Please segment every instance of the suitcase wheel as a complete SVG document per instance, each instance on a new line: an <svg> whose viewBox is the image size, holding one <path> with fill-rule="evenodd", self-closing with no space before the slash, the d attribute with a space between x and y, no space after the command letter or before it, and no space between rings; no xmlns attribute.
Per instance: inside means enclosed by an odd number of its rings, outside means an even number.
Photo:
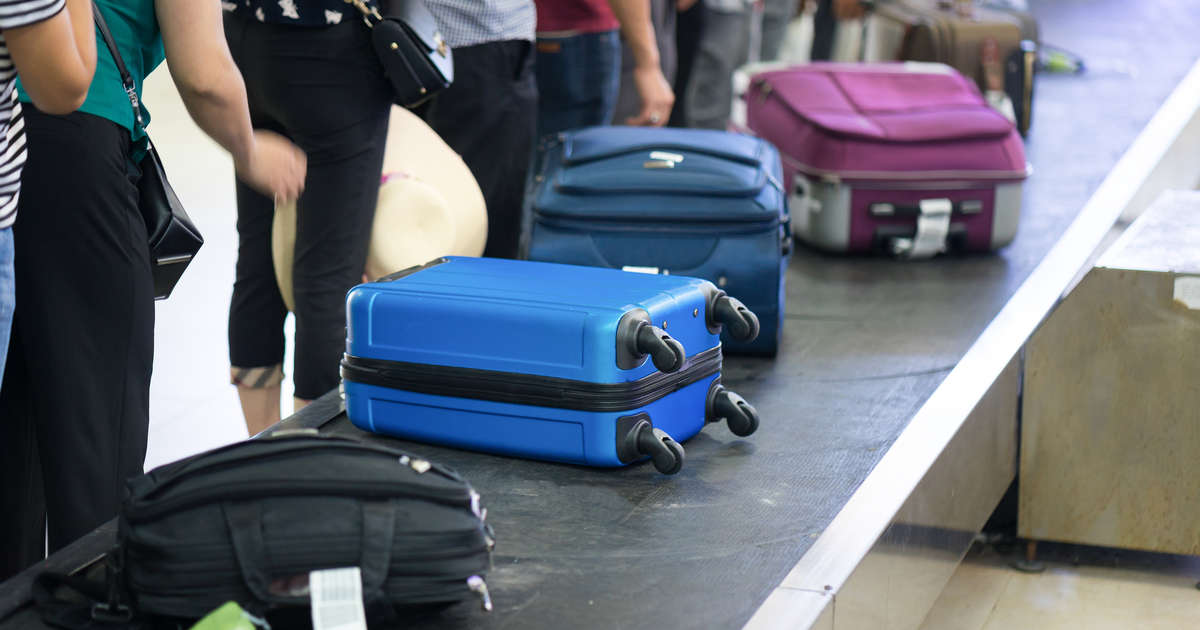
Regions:
<svg viewBox="0 0 1200 630"><path fill-rule="evenodd" d="M664 330L653 325L645 312L639 309L625 314L618 325L617 340L618 366L622 369L631 369L641 364L648 354L657 369L664 373L676 372L684 365L686 354L683 345Z"/></svg>
<svg viewBox="0 0 1200 630"><path fill-rule="evenodd" d="M661 429L654 428L646 416L642 415L624 436L624 446L621 450L636 452L638 456L649 456L654 466L660 473L669 475L678 473L681 469L684 461L684 448Z"/></svg>
<svg viewBox="0 0 1200 630"><path fill-rule="evenodd" d="M725 420L731 432L740 437L745 437L754 433L759 426L759 415L755 408L740 396L717 383L710 391L707 404L706 417L706 422L717 422Z"/></svg>
<svg viewBox="0 0 1200 630"><path fill-rule="evenodd" d="M636 337L636 349L639 354L648 354L656 368L665 373L675 372L681 368L686 358L685 349L681 343L668 335L664 330L652 325L645 325L639 328Z"/></svg>
<svg viewBox="0 0 1200 630"><path fill-rule="evenodd" d="M721 292L713 301L708 311L713 323L725 326L734 340L741 342L751 342L759 335L760 324L756 315L738 300Z"/></svg>

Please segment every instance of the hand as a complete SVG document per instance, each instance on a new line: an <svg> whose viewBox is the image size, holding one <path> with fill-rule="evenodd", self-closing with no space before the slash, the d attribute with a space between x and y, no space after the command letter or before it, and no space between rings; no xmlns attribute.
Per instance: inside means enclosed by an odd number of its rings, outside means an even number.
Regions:
<svg viewBox="0 0 1200 630"><path fill-rule="evenodd" d="M685 12L692 8L693 6L697 4L698 0L676 0L676 6L677 12Z"/></svg>
<svg viewBox="0 0 1200 630"><path fill-rule="evenodd" d="M641 98L642 106L640 113L634 117L626 118L626 125L643 126L661 126L665 125L669 117L674 103L675 97L671 87L658 66L649 66L645 67L636 67L633 72L634 81L637 91Z"/></svg>
<svg viewBox="0 0 1200 630"><path fill-rule="evenodd" d="M235 171L241 180L262 194L272 197L278 202L288 202L296 200L303 191L307 167L306 156L299 148L282 136L268 131L255 131L253 146L244 160L235 161Z"/></svg>
<svg viewBox="0 0 1200 630"><path fill-rule="evenodd" d="M836 19L845 20L861 18L865 12L861 0L833 0L833 13Z"/></svg>

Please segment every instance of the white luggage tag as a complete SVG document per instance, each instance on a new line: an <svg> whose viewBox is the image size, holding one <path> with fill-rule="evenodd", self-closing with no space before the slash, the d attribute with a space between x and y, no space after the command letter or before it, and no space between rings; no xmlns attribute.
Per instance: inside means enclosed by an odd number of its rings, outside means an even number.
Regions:
<svg viewBox="0 0 1200 630"><path fill-rule="evenodd" d="M908 259L919 259L930 258L945 250L953 205L949 199L940 198L936 199L924 199L919 202L919 212L916 233L913 238L898 238L893 241L892 248L895 255Z"/></svg>
<svg viewBox="0 0 1200 630"><path fill-rule="evenodd" d="M310 598L313 630L367 630L363 600L361 571L359 567L342 568L312 571L309 576Z"/></svg>

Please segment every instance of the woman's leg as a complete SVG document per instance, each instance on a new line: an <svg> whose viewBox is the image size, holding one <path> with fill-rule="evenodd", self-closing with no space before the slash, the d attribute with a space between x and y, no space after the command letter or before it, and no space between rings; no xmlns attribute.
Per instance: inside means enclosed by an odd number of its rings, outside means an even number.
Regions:
<svg viewBox="0 0 1200 630"><path fill-rule="evenodd" d="M273 201L237 181L236 190L238 210L237 228L239 240L238 254L228 328L231 366L231 382L236 385L249 435L256 435L280 420L280 399L285 342L283 326L288 311L279 292L271 254L271 230L274 208Z"/></svg>
<svg viewBox="0 0 1200 630"><path fill-rule="evenodd" d="M361 281L379 187L392 94L376 58L368 54L370 33L359 24L351 22L317 30L253 24L247 26L238 61L253 69L245 73L252 107L263 118L278 122L285 134L304 150L309 160L305 191L297 203L297 220L293 267L293 283L296 336L295 394L301 405L335 388L339 382L339 361L345 347L345 293Z"/></svg>
<svg viewBox="0 0 1200 630"><path fill-rule="evenodd" d="M146 447L149 392L153 353L154 295L145 227L137 206L136 169L128 162L129 132L107 120L86 114L51 116L26 107L29 156L24 172L18 219L15 227L17 296L14 340L22 353L29 403L41 464L51 553L115 516L123 498L125 478L142 473Z"/></svg>
<svg viewBox="0 0 1200 630"><path fill-rule="evenodd" d="M249 435L255 435L281 420L280 400L285 341L283 330L287 310L277 284L271 252L271 231L275 203L238 180L236 187L238 213L237 228L239 239L238 254L228 328L232 383L236 385ZM225 15L226 42L246 81L252 119L256 127L266 126L280 132L284 130L266 118L258 106L261 59L246 49L254 43L249 32L253 25L239 17Z"/></svg>

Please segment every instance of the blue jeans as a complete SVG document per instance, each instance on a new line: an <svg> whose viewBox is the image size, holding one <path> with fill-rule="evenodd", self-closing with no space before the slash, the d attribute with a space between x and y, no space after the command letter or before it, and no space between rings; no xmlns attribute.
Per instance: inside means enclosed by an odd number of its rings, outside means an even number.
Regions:
<svg viewBox="0 0 1200 630"><path fill-rule="evenodd" d="M587 126L611 124L620 86L621 56L620 40L617 30L603 32L578 34L565 37L538 37L535 65L539 96L538 137Z"/></svg>
<svg viewBox="0 0 1200 630"><path fill-rule="evenodd" d="M0 377L3 376L9 342L15 304L15 288L13 258L14 254L13 236L11 227L0 230Z"/></svg>

